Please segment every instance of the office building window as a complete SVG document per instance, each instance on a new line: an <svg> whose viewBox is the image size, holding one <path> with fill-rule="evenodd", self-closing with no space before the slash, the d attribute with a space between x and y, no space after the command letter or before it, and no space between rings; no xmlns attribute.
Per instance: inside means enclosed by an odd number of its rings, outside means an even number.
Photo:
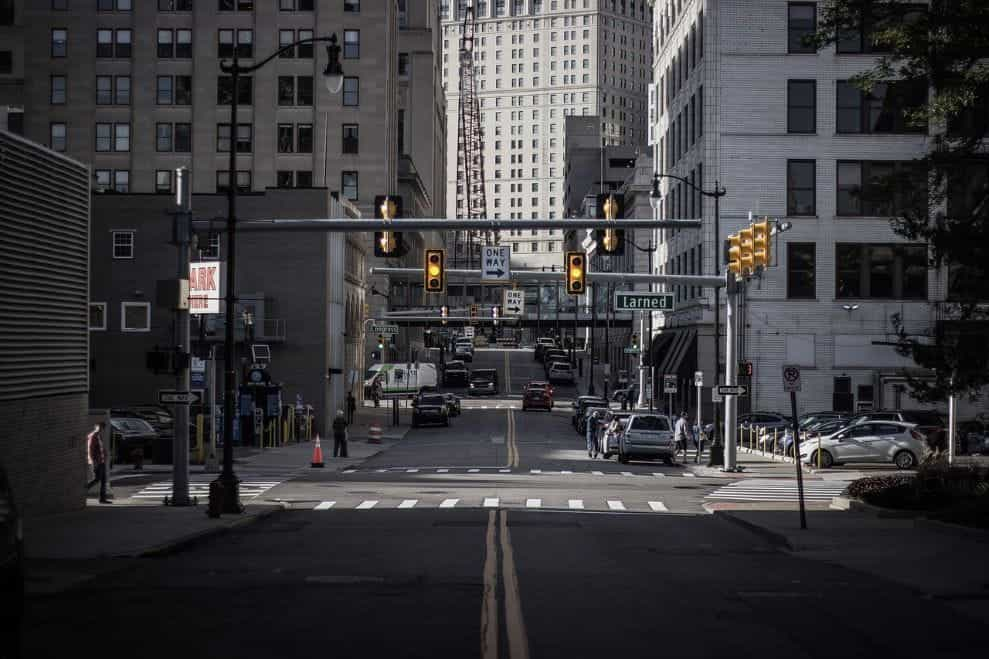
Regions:
<svg viewBox="0 0 989 659"><path fill-rule="evenodd" d="M808 2L789 2L788 7L788 53L816 53L816 48L811 44L807 44L803 41L816 33L816 3Z"/></svg>
<svg viewBox="0 0 989 659"><path fill-rule="evenodd" d="M294 133L294 125L289 123L282 123L277 125L277 148L279 153L290 153L294 152L294 144L295 140Z"/></svg>
<svg viewBox="0 0 989 659"><path fill-rule="evenodd" d="M220 259L220 245L221 235L213 233L215 234L208 235L208 240L205 241L201 240L199 245L203 246L199 250L199 255L201 260Z"/></svg>
<svg viewBox="0 0 989 659"><path fill-rule="evenodd" d="M881 244L873 243L859 244L836 243L836 299L856 298L875 299L927 299L928 253L926 244Z"/></svg>
<svg viewBox="0 0 989 659"><path fill-rule="evenodd" d="M787 243L787 299L816 299L816 243Z"/></svg>
<svg viewBox="0 0 989 659"><path fill-rule="evenodd" d="M356 59L360 57L360 30L345 29L344 32L343 55L344 59Z"/></svg>
<svg viewBox="0 0 989 659"><path fill-rule="evenodd" d="M295 47L287 47L295 42L295 31L290 29L279 30L279 48L287 48L279 54L279 58L295 58Z"/></svg>
<svg viewBox="0 0 989 659"><path fill-rule="evenodd" d="M229 106L232 101L233 80L231 76L219 76L217 87L217 105ZM237 101L239 105L252 105L253 91L253 78L249 76L240 76L238 79L238 90Z"/></svg>
<svg viewBox="0 0 989 659"><path fill-rule="evenodd" d="M309 106L313 105L313 98L314 94L313 83L313 76L298 76L296 79L296 105L301 106Z"/></svg>
<svg viewBox="0 0 989 659"><path fill-rule="evenodd" d="M301 188L311 188L313 184L312 174L312 170L297 170L295 173L296 187Z"/></svg>
<svg viewBox="0 0 989 659"><path fill-rule="evenodd" d="M121 152L125 152L130 150L130 125L126 123L114 123L114 151Z"/></svg>
<svg viewBox="0 0 989 659"><path fill-rule="evenodd" d="M297 45L297 57L303 59L313 59L314 44L310 42ZM301 41L314 38L314 34L312 30L303 30L299 29L297 33L297 40Z"/></svg>
<svg viewBox="0 0 989 659"><path fill-rule="evenodd" d="M173 102L173 78L170 76L157 76L157 85L156 102L160 105L171 105Z"/></svg>
<svg viewBox="0 0 989 659"><path fill-rule="evenodd" d="M112 124L108 123L97 123L95 133L95 150L98 152L110 152L112 149Z"/></svg>
<svg viewBox="0 0 989 659"><path fill-rule="evenodd" d="M249 59L253 57L253 30L249 29L239 29L237 32L237 54L239 58Z"/></svg>
<svg viewBox="0 0 989 659"><path fill-rule="evenodd" d="M244 123L237 126L237 142L236 149L237 153L252 153L252 125ZM229 152L230 148L231 132L231 126L227 123L222 123L217 125L217 152Z"/></svg>
<svg viewBox="0 0 989 659"><path fill-rule="evenodd" d="M116 58L130 58L132 50L132 31L129 29L118 29L114 31L114 51L113 56Z"/></svg>
<svg viewBox="0 0 989 659"><path fill-rule="evenodd" d="M356 13L360 13L360 0L343 0L344 12Z"/></svg>
<svg viewBox="0 0 989 659"><path fill-rule="evenodd" d="M173 172L170 170L156 170L155 191L158 194L168 194L172 192L172 176Z"/></svg>
<svg viewBox="0 0 989 659"><path fill-rule="evenodd" d="M173 137L173 126L169 123L158 123L156 126L156 150L160 152L168 152L173 151L174 146Z"/></svg>
<svg viewBox="0 0 989 659"><path fill-rule="evenodd" d="M314 0L280 0L280 10L285 11L313 11L314 7Z"/></svg>
<svg viewBox="0 0 989 659"><path fill-rule="evenodd" d="M170 58L174 57L174 32L170 29L157 29L157 58Z"/></svg>
<svg viewBox="0 0 989 659"><path fill-rule="evenodd" d="M278 99L278 105L283 106L290 106L295 105L295 77L291 76L279 76L277 89Z"/></svg>
<svg viewBox="0 0 989 659"><path fill-rule="evenodd" d="M131 80L130 76L114 76L114 83L115 87L114 94L114 104L121 105L130 105L131 85Z"/></svg>
<svg viewBox="0 0 989 659"><path fill-rule="evenodd" d="M0 50L0 75L10 75L13 71L13 53L9 50Z"/></svg>
<svg viewBox="0 0 989 659"><path fill-rule="evenodd" d="M347 106L354 107L359 106L359 77L344 77L343 86L343 106Z"/></svg>
<svg viewBox="0 0 989 659"><path fill-rule="evenodd" d="M816 214L816 160L787 160L787 215L792 216L812 216Z"/></svg>
<svg viewBox="0 0 989 659"><path fill-rule="evenodd" d="M67 129L65 123L56 122L50 124L50 148L55 151L62 152L66 151L67 141L66 133Z"/></svg>
<svg viewBox="0 0 989 659"><path fill-rule="evenodd" d="M181 11L185 12L193 10L193 0L158 0L158 7L159 11L170 12Z"/></svg>
<svg viewBox="0 0 989 659"><path fill-rule="evenodd" d="M816 80L789 80L787 87L787 133L816 133Z"/></svg>
<svg viewBox="0 0 989 659"><path fill-rule="evenodd" d="M343 171L341 174L341 189L343 197L354 202L358 199L359 188L358 181L358 171Z"/></svg>
<svg viewBox="0 0 989 659"><path fill-rule="evenodd" d="M113 76L96 76L96 103L99 105L108 105L113 104L114 100L113 89Z"/></svg>
<svg viewBox="0 0 989 659"><path fill-rule="evenodd" d="M409 75L409 53L399 53L398 58L398 75L403 78L407 78Z"/></svg>
<svg viewBox="0 0 989 659"><path fill-rule="evenodd" d="M121 302L121 332L150 332L150 302Z"/></svg>
<svg viewBox="0 0 989 659"><path fill-rule="evenodd" d="M870 92L863 91L849 81L837 81L837 133L926 133L927 126L915 125L907 122L907 112L927 105L927 83L923 81L905 81L876 83Z"/></svg>
<svg viewBox="0 0 989 659"><path fill-rule="evenodd" d="M182 153L191 153L191 123L176 123L173 130L174 140L174 151Z"/></svg>
<svg viewBox="0 0 989 659"><path fill-rule="evenodd" d="M98 0L97 5L97 9L100 11L131 11L132 7L132 0Z"/></svg>
<svg viewBox="0 0 989 659"><path fill-rule="evenodd" d="M129 193L129 170L113 170L113 191L117 193Z"/></svg>
<svg viewBox="0 0 989 659"><path fill-rule="evenodd" d="M300 124L296 126L297 142L297 153L312 153L313 149L313 128L312 124Z"/></svg>
<svg viewBox="0 0 989 659"><path fill-rule="evenodd" d="M293 171L289 170L278 170L276 173L276 187L281 188L291 188L293 185Z"/></svg>
<svg viewBox="0 0 989 659"><path fill-rule="evenodd" d="M96 57L101 58L109 58L113 57L113 30L109 29L99 29L97 32L97 38Z"/></svg>
<svg viewBox="0 0 989 659"><path fill-rule="evenodd" d="M221 11L253 11L254 7L254 0L218 0L218 9Z"/></svg>
<svg viewBox="0 0 989 659"><path fill-rule="evenodd" d="M906 161L901 162L887 161L837 161L837 215L844 216L889 217L902 215L908 212L923 212L927 204L927 174L922 164Z"/></svg>
<svg viewBox="0 0 989 659"><path fill-rule="evenodd" d="M839 30L836 47L838 54L879 53L889 52L890 46L885 43L877 43L875 37L891 27L904 22L922 21L928 8L926 4L912 3L878 3L869 8L874 13L861 16L856 27L849 29Z"/></svg>
<svg viewBox="0 0 989 659"><path fill-rule="evenodd" d="M359 153L359 124L343 124L342 131L342 153L347 154L355 154Z"/></svg>
<svg viewBox="0 0 989 659"><path fill-rule="evenodd" d="M63 75L52 75L50 78L50 104L57 105L61 105L66 103L66 90L67 78Z"/></svg>
<svg viewBox="0 0 989 659"><path fill-rule="evenodd" d="M236 173L236 183L238 192L249 192L251 188L251 171L239 170ZM223 192L227 190L230 184L230 174L229 170L216 170L216 192Z"/></svg>
<svg viewBox="0 0 989 659"><path fill-rule="evenodd" d="M188 29L177 29L175 32L175 58L188 59L192 57L192 31Z"/></svg>
<svg viewBox="0 0 989 659"><path fill-rule="evenodd" d="M135 231L112 231L112 253L114 259L134 259Z"/></svg>
<svg viewBox="0 0 989 659"><path fill-rule="evenodd" d="M68 33L67 29L61 28L56 28L51 30L51 56L54 58L63 58L67 56L67 45Z"/></svg>
<svg viewBox="0 0 989 659"><path fill-rule="evenodd" d="M178 75L174 77L173 87L174 95L174 105L192 105L192 77L185 75Z"/></svg>
<svg viewBox="0 0 989 659"><path fill-rule="evenodd" d="M235 30L231 29L220 29L218 32L218 45L217 56L220 58L233 58Z"/></svg>

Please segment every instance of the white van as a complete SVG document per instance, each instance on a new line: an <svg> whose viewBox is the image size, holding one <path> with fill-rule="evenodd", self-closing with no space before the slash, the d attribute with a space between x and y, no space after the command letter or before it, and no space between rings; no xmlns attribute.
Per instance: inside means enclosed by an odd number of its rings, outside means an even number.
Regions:
<svg viewBox="0 0 989 659"><path fill-rule="evenodd" d="M375 383L380 382L381 386L381 392L384 397L409 396L417 395L423 388L436 387L438 383L436 364L421 362L411 363L392 363L378 364L369 368L367 372L370 376L365 382L365 390L372 395Z"/></svg>

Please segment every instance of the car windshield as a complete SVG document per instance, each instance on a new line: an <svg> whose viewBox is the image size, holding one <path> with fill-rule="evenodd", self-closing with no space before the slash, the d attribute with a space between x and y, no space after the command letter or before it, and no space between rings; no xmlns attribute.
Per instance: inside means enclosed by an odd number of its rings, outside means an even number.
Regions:
<svg viewBox="0 0 989 659"><path fill-rule="evenodd" d="M555 362L549 367L553 370L573 370L570 364L559 362Z"/></svg>
<svg viewBox="0 0 989 659"><path fill-rule="evenodd" d="M904 421L917 424L923 426L939 426L943 424L941 417L937 412L929 410L923 410L921 411L911 411L903 413Z"/></svg>
<svg viewBox="0 0 989 659"><path fill-rule="evenodd" d="M461 362L448 362L445 367L448 370L464 370L466 369L465 365Z"/></svg>
<svg viewBox="0 0 989 659"><path fill-rule="evenodd" d="M657 416L637 416L632 418L631 430L666 431L670 430L669 422L666 418Z"/></svg>
<svg viewBox="0 0 989 659"><path fill-rule="evenodd" d="M440 396L422 396L419 401L420 405L443 405L445 401L444 397Z"/></svg>

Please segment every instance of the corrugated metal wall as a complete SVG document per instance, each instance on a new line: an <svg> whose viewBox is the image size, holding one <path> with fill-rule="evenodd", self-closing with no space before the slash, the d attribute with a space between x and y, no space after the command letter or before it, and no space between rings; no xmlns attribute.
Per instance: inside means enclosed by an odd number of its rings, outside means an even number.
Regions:
<svg viewBox="0 0 989 659"><path fill-rule="evenodd" d="M90 174L88 166L58 155L44 147L0 130L0 401L88 392L88 345Z"/></svg>

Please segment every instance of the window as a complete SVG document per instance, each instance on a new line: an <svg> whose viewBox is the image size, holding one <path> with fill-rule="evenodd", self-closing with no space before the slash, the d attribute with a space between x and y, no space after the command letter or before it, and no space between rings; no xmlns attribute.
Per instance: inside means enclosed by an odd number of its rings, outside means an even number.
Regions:
<svg viewBox="0 0 989 659"><path fill-rule="evenodd" d="M168 194L172 192L172 176L173 172L170 170L157 170L156 173L155 188L155 192L159 194Z"/></svg>
<svg viewBox="0 0 989 659"><path fill-rule="evenodd" d="M98 0L97 7L98 11L131 11L132 5L132 0Z"/></svg>
<svg viewBox="0 0 989 659"><path fill-rule="evenodd" d="M134 231L112 231L112 253L114 259L134 259L134 251L135 235Z"/></svg>
<svg viewBox="0 0 989 659"><path fill-rule="evenodd" d="M301 188L311 188L313 183L312 174L312 170L299 170L295 172L296 183L296 187Z"/></svg>
<svg viewBox="0 0 989 659"><path fill-rule="evenodd" d="M398 75L403 78L407 78L409 75L409 57L408 53L399 53L398 58Z"/></svg>
<svg viewBox="0 0 989 659"><path fill-rule="evenodd" d="M230 29L220 29L218 32L218 45L217 56L220 58L229 58L233 57L234 47L234 30Z"/></svg>
<svg viewBox="0 0 989 659"><path fill-rule="evenodd" d="M921 164L910 162L878 161L837 161L837 215L842 216L856 216L881 217L898 216L910 211L923 211L927 203L927 190L926 173Z"/></svg>
<svg viewBox="0 0 989 659"><path fill-rule="evenodd" d="M280 0L280 9L283 11L313 11L314 4L314 0Z"/></svg>
<svg viewBox="0 0 989 659"><path fill-rule="evenodd" d="M837 49L838 54L879 53L889 52L888 44L876 42L875 37L891 26L904 22L912 22L922 19L927 10L926 5L913 3L878 3L864 6L875 12L867 16L864 9L856 28L848 30L840 30L838 34Z"/></svg>
<svg viewBox="0 0 989 659"><path fill-rule="evenodd" d="M114 32L115 36L114 49L114 57L119 58L130 58L132 49L132 33L130 29L119 29Z"/></svg>
<svg viewBox="0 0 989 659"><path fill-rule="evenodd" d="M356 59L360 57L360 30L345 29L344 32L343 55L344 59Z"/></svg>
<svg viewBox="0 0 989 659"><path fill-rule="evenodd" d="M314 45L311 41L310 43L300 44L297 47L297 57L303 59L313 59ZM298 41L315 38L312 30L300 30L298 32Z"/></svg>
<svg viewBox="0 0 989 659"><path fill-rule="evenodd" d="M237 56L240 58L244 58L248 59L253 57L253 30L249 29L241 29L237 31Z"/></svg>
<svg viewBox="0 0 989 659"><path fill-rule="evenodd" d="M156 150L160 152L168 152L173 151L174 147L173 134L173 126L169 123L158 123L156 126Z"/></svg>
<svg viewBox="0 0 989 659"><path fill-rule="evenodd" d="M96 93L97 91L96 102L99 105L108 105L113 104L114 100L113 91L113 76L105 75L107 76L97 76L96 81Z"/></svg>
<svg viewBox="0 0 989 659"><path fill-rule="evenodd" d="M928 263L927 246L922 244L858 244L836 243L836 298L927 299L927 283Z"/></svg>
<svg viewBox="0 0 989 659"><path fill-rule="evenodd" d="M230 105L232 101L233 80L232 76L219 76L217 87L217 105ZM253 78L241 76L238 78L237 101L239 105L252 105L253 91Z"/></svg>
<svg viewBox="0 0 989 659"><path fill-rule="evenodd" d="M159 11L192 11L193 7L193 0L158 0L158 7Z"/></svg>
<svg viewBox="0 0 989 659"><path fill-rule="evenodd" d="M278 76L278 105L283 106L291 106L295 104L295 78L292 76Z"/></svg>
<svg viewBox="0 0 989 659"><path fill-rule="evenodd" d="M254 0L219 0L218 7L219 11L253 11L254 7Z"/></svg>
<svg viewBox="0 0 989 659"><path fill-rule="evenodd" d="M0 50L0 75L10 75L13 71L13 53L9 50Z"/></svg>
<svg viewBox="0 0 989 659"><path fill-rule="evenodd" d="M114 151L125 152L130 150L130 125L126 123L114 123Z"/></svg>
<svg viewBox="0 0 989 659"><path fill-rule="evenodd" d="M251 171L239 170L236 173L236 184L238 192L249 192L251 188ZM229 188L230 182L230 175L229 170L216 170L216 188L217 192L225 191Z"/></svg>
<svg viewBox="0 0 989 659"><path fill-rule="evenodd" d="M293 187L293 172L290 170L280 170L276 172L276 187L281 188L289 188Z"/></svg>
<svg viewBox="0 0 989 659"><path fill-rule="evenodd" d="M174 34L172 29L157 29L157 58L170 58L174 57Z"/></svg>
<svg viewBox="0 0 989 659"><path fill-rule="evenodd" d="M118 105L130 105L131 80L130 76L114 76L115 90L114 99L114 103Z"/></svg>
<svg viewBox="0 0 989 659"><path fill-rule="evenodd" d="M788 7L788 53L816 53L814 45L804 43L805 37L809 37L816 32L816 4L808 2L789 2Z"/></svg>
<svg viewBox="0 0 989 659"><path fill-rule="evenodd" d="M787 160L787 216L812 216L816 214L816 160Z"/></svg>
<svg viewBox="0 0 989 659"><path fill-rule="evenodd" d="M150 332L150 302L121 302L121 332Z"/></svg>
<svg viewBox="0 0 989 659"><path fill-rule="evenodd" d="M294 133L294 125L289 123L283 123L277 125L277 149L279 153L290 153L294 152L294 144L295 140Z"/></svg>
<svg viewBox="0 0 989 659"><path fill-rule="evenodd" d="M56 28L51 30L51 56L54 58L63 58L67 56L67 43L68 33L67 29L61 28Z"/></svg>
<svg viewBox="0 0 989 659"><path fill-rule="evenodd" d="M221 238L219 234L210 234L205 242L205 246L199 250L199 255L201 260L220 259L220 240ZM200 240L200 245L202 245L204 241Z"/></svg>
<svg viewBox="0 0 989 659"><path fill-rule="evenodd" d="M252 124L237 124L237 142L236 149L237 153L252 153ZM226 123L217 124L217 152L229 152L230 148L231 134L231 125Z"/></svg>
<svg viewBox="0 0 989 659"><path fill-rule="evenodd" d="M109 29L99 29L97 32L97 42L96 57L101 58L108 58L113 57L113 31Z"/></svg>
<svg viewBox="0 0 989 659"><path fill-rule="evenodd" d="M174 144L174 151L182 153L191 153L191 123L176 123L173 130Z"/></svg>
<svg viewBox="0 0 989 659"><path fill-rule="evenodd" d="M89 330L105 331L107 328L107 316L106 318L107 303L103 302L89 302Z"/></svg>
<svg viewBox="0 0 989 659"><path fill-rule="evenodd" d="M65 75L52 75L50 78L50 103L54 105L66 104L66 88L67 80Z"/></svg>
<svg viewBox="0 0 989 659"><path fill-rule="evenodd" d="M294 30L288 29L279 30L279 49L284 48L286 49L279 54L279 58L291 58L295 57L295 47L290 47L295 41L295 34Z"/></svg>
<svg viewBox="0 0 989 659"><path fill-rule="evenodd" d="M812 243L787 243L787 299L816 299L816 245Z"/></svg>
<svg viewBox="0 0 989 659"><path fill-rule="evenodd" d="M175 32L175 58L188 59L192 57L192 31L188 29L177 29Z"/></svg>
<svg viewBox="0 0 989 659"><path fill-rule="evenodd" d="M837 81L837 133L903 133L926 132L926 127L907 124L906 111L926 105L927 99L927 86L925 81L896 81L875 84L870 92L863 91L849 81Z"/></svg>
<svg viewBox="0 0 989 659"><path fill-rule="evenodd" d="M98 169L94 171L95 185L96 192L104 192L111 189L112 182L112 170L106 169Z"/></svg>
<svg viewBox="0 0 989 659"><path fill-rule="evenodd" d="M343 0L344 12L359 13L360 11L360 0Z"/></svg>
<svg viewBox="0 0 989 659"><path fill-rule="evenodd" d="M349 200L354 201L358 199L359 186L358 185L358 172L354 171L343 171L341 174L341 187L343 197Z"/></svg>
<svg viewBox="0 0 989 659"><path fill-rule="evenodd" d="M156 102L160 105L169 105L173 103L174 96L173 93L173 80L171 76L157 76L157 85Z"/></svg>
<svg viewBox="0 0 989 659"><path fill-rule="evenodd" d="M344 77L343 86L343 106L359 106L359 77Z"/></svg>
<svg viewBox="0 0 989 659"><path fill-rule="evenodd" d="M313 149L313 128L312 124L300 124L296 126L297 140L297 153L312 153Z"/></svg>
<svg viewBox="0 0 989 659"><path fill-rule="evenodd" d="M96 152L107 152L112 151L112 124L108 123L97 123L95 137L96 137L95 148Z"/></svg>
<svg viewBox="0 0 989 659"><path fill-rule="evenodd" d="M296 80L296 105L301 106L309 106L313 105L313 76L298 76Z"/></svg>
<svg viewBox="0 0 989 659"><path fill-rule="evenodd" d="M174 77L173 89L174 87L174 105L192 105L192 77L187 75L178 75Z"/></svg>
<svg viewBox="0 0 989 659"><path fill-rule="evenodd" d="M66 123L50 123L50 148L55 151L62 152L66 150L67 139L66 138Z"/></svg>
<svg viewBox="0 0 989 659"><path fill-rule="evenodd" d="M342 133L342 153L347 154L355 154L359 153L359 124L343 124Z"/></svg>
<svg viewBox="0 0 989 659"><path fill-rule="evenodd" d="M129 170L114 170L113 175L113 190L117 193L125 193L129 192Z"/></svg>
<svg viewBox="0 0 989 659"><path fill-rule="evenodd" d="M816 133L816 80L789 80L787 88L787 133Z"/></svg>

